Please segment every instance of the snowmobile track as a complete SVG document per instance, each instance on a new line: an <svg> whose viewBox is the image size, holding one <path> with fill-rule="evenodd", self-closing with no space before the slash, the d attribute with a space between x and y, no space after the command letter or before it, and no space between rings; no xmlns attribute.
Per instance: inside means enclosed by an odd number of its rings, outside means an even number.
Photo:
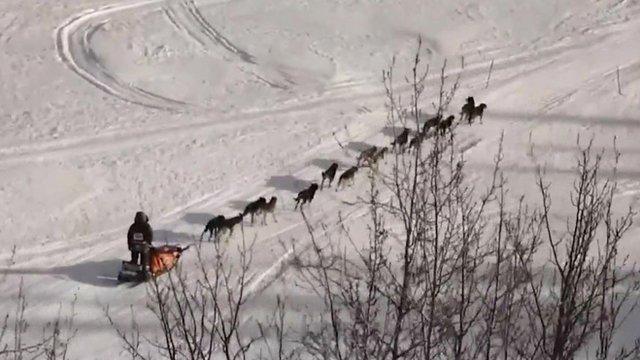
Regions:
<svg viewBox="0 0 640 360"><path fill-rule="evenodd" d="M169 111L178 111L190 106L186 103L161 96L141 89L133 85L124 82L104 67L91 48L91 36L108 21L106 17L115 13L157 5L165 0L147 0L134 3L111 5L95 9L90 9L75 15L71 17L57 28L54 33L56 49L58 58L71 70L99 89L109 94L127 102L152 108Z"/></svg>

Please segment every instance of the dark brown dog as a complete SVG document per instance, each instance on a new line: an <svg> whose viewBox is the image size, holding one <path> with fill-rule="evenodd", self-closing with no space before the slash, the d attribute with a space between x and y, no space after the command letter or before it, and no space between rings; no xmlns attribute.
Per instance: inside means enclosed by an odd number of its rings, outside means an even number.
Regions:
<svg viewBox="0 0 640 360"><path fill-rule="evenodd" d="M323 189L323 185L325 181L325 179L328 179L328 187L330 187L335 177L336 172L338 168L338 164L334 162L329 167L329 168L322 172L322 181L320 187L321 191Z"/></svg>
<svg viewBox="0 0 640 360"><path fill-rule="evenodd" d="M372 156L374 156L378 150L377 146L373 146L365 150L360 153L357 159L357 163L359 167L362 162L369 160Z"/></svg>
<svg viewBox="0 0 640 360"><path fill-rule="evenodd" d="M251 224L255 223L254 222L254 215L261 211L262 207L266 204L266 200L264 197L260 197L255 201L250 203L246 206L242 215L245 216L248 214L252 215L251 216Z"/></svg>
<svg viewBox="0 0 640 360"><path fill-rule="evenodd" d="M353 183L355 175L356 171L357 173L358 167L354 166L343 172L339 178L338 183L336 189L337 192L340 187L340 185L345 183L348 181L351 183Z"/></svg>
<svg viewBox="0 0 640 360"><path fill-rule="evenodd" d="M273 218L276 223L278 221L277 220L275 216L275 209L277 201L277 197L273 196L272 196L269 202L265 203L261 210L263 214L263 219L261 224L266 225L266 221L267 213L271 213Z"/></svg>
<svg viewBox="0 0 640 360"><path fill-rule="evenodd" d="M310 203L313 199L316 192L318 188L318 186L316 183L312 183L309 188L306 189L299 192L296 198L294 199L296 202L294 209L298 209L297 208L300 202L300 207L301 207L306 203Z"/></svg>

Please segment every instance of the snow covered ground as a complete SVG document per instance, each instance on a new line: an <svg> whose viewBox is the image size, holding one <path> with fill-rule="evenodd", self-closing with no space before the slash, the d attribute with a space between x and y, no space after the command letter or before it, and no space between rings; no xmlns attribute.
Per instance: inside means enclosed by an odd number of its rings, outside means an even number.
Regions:
<svg viewBox="0 0 640 360"><path fill-rule="evenodd" d="M143 287L129 289L113 282L121 259L128 257L124 234L138 208L148 212L158 242L190 243L213 214L235 215L251 198L278 195L278 222L263 226L244 225L248 238L256 237L260 251L255 260L256 292L268 298L277 292L296 293L279 282L289 275L271 270L288 251L279 241L304 241L305 229L299 214L293 211L292 195L319 177L332 158L350 166L362 144L386 144L382 71L396 54L399 70L405 70L419 34L424 38L426 59L437 69L448 58L451 74L459 71L460 55L465 57L462 87L453 105L456 110L468 94L489 105L483 125L462 131L470 169L479 177L489 170L501 131L505 133L505 168L515 193L531 194L535 165L529 153L531 138L538 162L547 164L548 173L561 200L574 173L575 137L596 135L597 146L610 146L614 134L623 155L620 168L621 202L635 204L640 196L640 79L640 0L548 0L540 1L498 0L405 1L355 0L310 1L306 0L135 0L116 3L111 0L5 0L0 3L0 204L0 309L10 309L20 279L24 279L33 324L49 321L60 304L78 297L76 324L80 330L71 357L81 357L90 348L97 358L116 358L122 348L102 315L106 305L121 322L127 319L130 305L143 308L146 294ZM340 192L322 191L310 209L312 220L330 223L338 210L356 220L366 212L349 204L365 187ZM640 233L636 225L624 245L638 262L636 239ZM489 87L484 88L490 61L495 60ZM5 265L15 244L17 249L12 267ZM554 209L560 214L568 208L560 199ZM619 68L621 90L618 94L615 69Z"/></svg>

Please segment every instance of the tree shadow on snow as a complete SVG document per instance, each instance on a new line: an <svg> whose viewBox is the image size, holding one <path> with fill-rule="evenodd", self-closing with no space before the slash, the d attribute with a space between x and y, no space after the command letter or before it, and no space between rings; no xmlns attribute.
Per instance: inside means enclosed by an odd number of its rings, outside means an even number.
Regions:
<svg viewBox="0 0 640 360"><path fill-rule="evenodd" d="M21 276L28 275L45 275L52 276L56 278L65 278L74 281L99 287L116 287L119 283L116 279L118 273L121 268L122 259L109 259L111 260L93 261L88 261L68 266L64 266L48 268L8 268L0 269L0 274L5 275L17 275Z"/></svg>

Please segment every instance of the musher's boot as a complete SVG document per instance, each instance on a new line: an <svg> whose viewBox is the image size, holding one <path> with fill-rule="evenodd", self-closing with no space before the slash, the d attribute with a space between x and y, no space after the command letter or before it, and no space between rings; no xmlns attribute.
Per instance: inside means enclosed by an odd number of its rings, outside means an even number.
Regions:
<svg viewBox="0 0 640 360"><path fill-rule="evenodd" d="M144 282L145 281L149 281L151 278L151 271L150 266L144 266L143 271Z"/></svg>

